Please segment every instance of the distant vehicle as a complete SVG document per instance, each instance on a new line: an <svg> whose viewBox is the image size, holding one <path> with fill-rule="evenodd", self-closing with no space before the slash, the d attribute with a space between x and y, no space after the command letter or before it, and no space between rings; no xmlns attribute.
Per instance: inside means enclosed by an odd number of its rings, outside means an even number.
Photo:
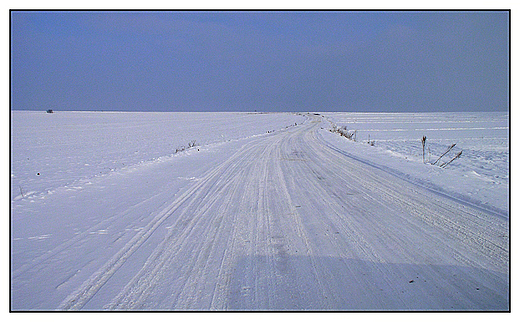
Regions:
<svg viewBox="0 0 520 322"><path fill-rule="evenodd" d="M49 109L45 112L49 113L53 113L53 110L51 109Z"/></svg>

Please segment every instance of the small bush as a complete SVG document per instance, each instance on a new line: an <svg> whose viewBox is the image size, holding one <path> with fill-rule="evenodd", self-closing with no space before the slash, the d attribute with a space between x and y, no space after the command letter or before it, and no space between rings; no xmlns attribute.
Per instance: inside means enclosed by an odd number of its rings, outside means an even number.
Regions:
<svg viewBox="0 0 520 322"><path fill-rule="evenodd" d="M340 127L338 127L335 125L334 124L332 130L329 130L333 133L337 133L342 136L350 140L356 141L357 133L356 129L355 131L352 131L350 133L346 126Z"/></svg>
<svg viewBox="0 0 520 322"><path fill-rule="evenodd" d="M196 140L193 140L189 142L187 148L186 146L182 146L175 149L175 153L181 152L193 147L197 146Z"/></svg>

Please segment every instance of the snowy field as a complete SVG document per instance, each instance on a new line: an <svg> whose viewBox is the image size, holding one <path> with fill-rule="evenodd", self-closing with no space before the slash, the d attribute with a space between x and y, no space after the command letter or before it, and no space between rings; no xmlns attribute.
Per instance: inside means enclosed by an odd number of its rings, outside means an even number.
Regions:
<svg viewBox="0 0 520 322"><path fill-rule="evenodd" d="M410 114L308 113L178 113L36 112L12 111L11 120L11 310L349 310L509 310L509 115L505 113ZM426 135L427 161L433 162L451 144L456 143L453 153L463 151L463 155L445 168L422 163L421 136ZM332 123L357 131L357 143L330 132ZM375 146L366 144L369 135Z"/></svg>
<svg viewBox="0 0 520 322"><path fill-rule="evenodd" d="M358 156L378 164L389 166L396 173L440 191L444 191L461 199L465 199L504 214L509 214L509 114L497 112L479 113L323 113L330 124L345 127L351 132L356 131L357 142L365 143L374 142L370 148L357 146ZM425 163L429 165L435 162L435 166L423 166L423 156L421 138L426 135L425 156ZM461 156L441 170L439 166L451 160L462 150ZM457 144L450 151L437 161L452 144Z"/></svg>
<svg viewBox="0 0 520 322"><path fill-rule="evenodd" d="M303 122L305 118L291 114L219 113L183 113L59 112L51 114L28 111L11 111L11 200L18 200L23 196L35 198L50 194L57 188L80 186L93 178L107 175L111 172L129 168L142 163L159 161L174 156L176 150L189 146L193 141L198 146L206 147L228 141L257 135Z"/></svg>

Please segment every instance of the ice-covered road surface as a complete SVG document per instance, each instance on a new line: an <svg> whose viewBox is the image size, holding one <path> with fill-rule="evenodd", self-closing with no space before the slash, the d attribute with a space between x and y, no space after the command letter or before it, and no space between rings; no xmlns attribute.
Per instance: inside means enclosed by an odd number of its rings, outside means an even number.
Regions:
<svg viewBox="0 0 520 322"><path fill-rule="evenodd" d="M216 153L213 162L203 150L193 156L193 168L184 186L176 186L168 181L172 164L166 162L99 179L78 192L66 190L49 196L44 211L61 211L59 225L48 224L47 235L35 234L34 238L41 238L44 251L28 252L11 271L12 309L59 310L472 310L509 310L509 219L426 190L338 152L324 144L319 132L322 122L319 116L303 125L229 144L226 150L229 154ZM14 231L30 219L21 218L12 224ZM74 209L74 204L84 204L91 199L90 209ZM60 198L60 208L51 202L53 198ZM53 239L45 236L61 236Z"/></svg>

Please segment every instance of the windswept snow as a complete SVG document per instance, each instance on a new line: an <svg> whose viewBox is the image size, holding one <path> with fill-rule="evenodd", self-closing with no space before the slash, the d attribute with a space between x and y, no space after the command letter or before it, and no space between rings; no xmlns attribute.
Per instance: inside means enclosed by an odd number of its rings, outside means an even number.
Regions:
<svg viewBox="0 0 520 322"><path fill-rule="evenodd" d="M352 142L328 131L331 119L341 124L336 115L253 114L237 113L171 114L151 113L56 113L12 112L11 209L11 310L509 310L509 210L483 196L471 197L453 181L465 178L468 170L484 175L475 169L441 168L423 164L414 151L404 164L402 152L388 147ZM195 139L201 145L174 155L172 150ZM495 198L508 198L501 190L490 190ZM476 185L472 189L487 187L479 181L463 181ZM503 185L508 186L508 173L496 173L504 180ZM109 165L115 170L98 174L99 169ZM480 151L497 152L496 146ZM501 152L508 153L507 142Z"/></svg>
<svg viewBox="0 0 520 322"><path fill-rule="evenodd" d="M200 147L267 133L267 131L278 130L304 121L304 117L286 113L271 114L249 113L178 113L104 112L58 112L51 114L41 112L19 111L11 111L11 198L16 199L33 194L52 193L56 188L68 186L72 189L84 185L91 178L102 176L118 170L131 167L144 162L152 162L172 156L178 148L187 147L190 142L195 141Z"/></svg>

